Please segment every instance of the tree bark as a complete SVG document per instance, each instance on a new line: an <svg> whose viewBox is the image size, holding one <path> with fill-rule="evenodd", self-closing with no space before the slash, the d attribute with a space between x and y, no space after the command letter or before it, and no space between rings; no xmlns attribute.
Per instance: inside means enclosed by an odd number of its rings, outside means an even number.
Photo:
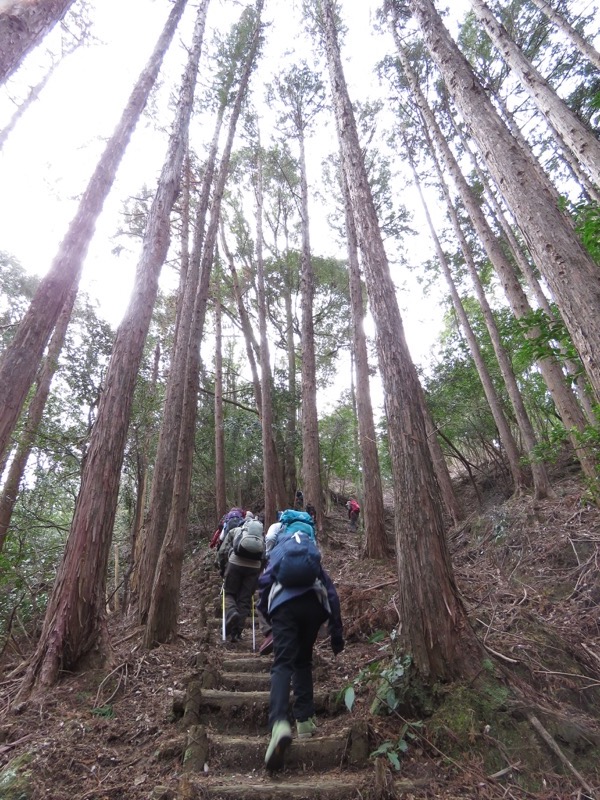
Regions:
<svg viewBox="0 0 600 800"><path fill-rule="evenodd" d="M377 345L384 388L394 486L396 547L399 587L400 638L404 652L411 654L415 668L422 676L443 680L459 676L474 676L480 668L482 652L469 622L454 580L445 535L441 499L428 446L426 427L418 397L418 378L406 344L403 327L362 153L352 108L342 68L332 0L319 0L324 26L325 46L343 167L346 173L363 262L370 305L377 329Z"/></svg>
<svg viewBox="0 0 600 800"><path fill-rule="evenodd" d="M483 0L471 0L474 12L486 32L513 72L517 76L539 110L553 129L559 132L565 144L571 152L585 167L596 185L600 185L600 144L593 134L568 107L529 61L520 49L510 38L506 30L495 18Z"/></svg>
<svg viewBox="0 0 600 800"><path fill-rule="evenodd" d="M545 0L530 0L534 5L545 14L550 21L558 28L565 38L569 39L574 46L600 71L600 53L570 24L566 18L557 11Z"/></svg>
<svg viewBox="0 0 600 800"><path fill-rule="evenodd" d="M148 505L141 533L143 544L140 551L138 590L138 614L140 623L145 624L150 603L156 567L167 527L171 505L184 398L185 384L183 374L200 277L200 267L211 188L215 171L219 137L225 112L226 103L224 99L217 112L214 131L205 165L195 218L192 247L186 279L183 283L176 326L177 333L171 355L171 367L167 384L161 424Z"/></svg>
<svg viewBox="0 0 600 800"><path fill-rule="evenodd" d="M538 172L530 168L529 159L500 119L474 72L449 35L430 0L409 0L411 9L419 22L425 42L441 72L449 91L478 144L494 180L525 237L535 262L540 266L561 312L588 375L596 397L600 401L600 327L596 324L600 313L600 272L577 238L572 222L556 205L547 181L543 180Z"/></svg>
<svg viewBox="0 0 600 800"><path fill-rule="evenodd" d="M61 669L75 669L96 646L102 651L106 643L105 608L105 588L107 567L117 503L122 463L136 379L158 289L158 280L170 243L170 214L178 192L192 106L199 51L196 47L195 60L191 56L185 73L175 120L157 190L149 214L140 261L137 270L132 298L118 331L83 471L81 484L66 549L48 605L41 637L19 691L19 698L26 696L33 687L47 687L54 683Z"/></svg>
<svg viewBox="0 0 600 800"><path fill-rule="evenodd" d="M0 13L0 85L4 83L19 67L27 55L52 29L65 15L74 0L31 0L24 2L13 0Z"/></svg>
<svg viewBox="0 0 600 800"><path fill-rule="evenodd" d="M322 491L319 445L318 420L316 397L316 364L314 344L314 331L313 308L315 288L315 282L311 251L308 206L308 188L306 164L304 130L301 123L297 129L300 153L301 213L301 234L302 238L301 257L301 303L302 315L301 319L302 379L302 476L305 501L314 506L316 513L316 526L319 537L324 535Z"/></svg>
<svg viewBox="0 0 600 800"><path fill-rule="evenodd" d="M215 494L217 519L220 520L226 512L225 450L224 429L223 396L223 368L222 345L222 316L220 299L217 298L215 304L215 386L214 409L215 439Z"/></svg>
<svg viewBox="0 0 600 800"><path fill-rule="evenodd" d="M47 274L41 281L28 310L20 324L14 338L3 354L0 364L0 385L2 394L0 409L0 460L7 447L28 392L33 382L46 345L71 288L78 283L82 265L104 202L112 186L120 162L158 74L162 61L172 39L186 4L187 0L176 0L152 55L136 84L114 134L109 141L81 199L79 206Z"/></svg>
<svg viewBox="0 0 600 800"><path fill-rule="evenodd" d="M276 521L277 502L276 481L276 471L279 463L274 459L272 385L272 377L267 326L267 311L263 251L264 246L263 235L263 154L260 142L260 136L258 136L256 151L255 180L256 210L256 268L258 311L260 338L261 394L261 411L263 468L265 529Z"/></svg>
<svg viewBox="0 0 600 800"><path fill-rule="evenodd" d="M358 435L361 459L363 491L362 505L364 529L365 533L363 553L368 558L383 559L387 557L389 548L385 525L383 495L376 433L370 394L368 355L364 324L363 288L360 271L356 230L346 178L342 171L341 180L343 194L348 255L348 266L352 321L353 347L356 375L356 414L358 422Z"/></svg>
<svg viewBox="0 0 600 800"><path fill-rule="evenodd" d="M181 578L189 508L200 368L200 346L204 325L210 278L217 239L221 204L226 182L236 128L258 50L260 38L263 0L257 0L255 22L249 37L247 54L230 118L228 135L214 188L210 218L203 250L198 289L194 309L194 319L188 342L187 357L183 371L185 379L185 389L181 428L179 435L177 461L169 521L156 568L144 638L145 648L171 640L176 636L181 584Z"/></svg>
<svg viewBox="0 0 600 800"><path fill-rule="evenodd" d="M434 137L443 159L488 256L501 281L506 296L515 317L520 320L531 313L529 302L512 265L508 260L479 205L442 133L436 120L420 89L416 78L400 45L395 26L393 30L398 47L398 53L415 98L423 115L428 129ZM585 417L572 392L565 382L561 367L554 356L548 355L537 362L545 381L567 429L570 433L570 438L585 473L592 478L595 474L595 460L577 443L577 436L571 429L582 432L586 426ZM526 338L535 339L540 334L536 328L524 330ZM534 433L530 430L528 450L533 447ZM520 402L520 394L517 390L512 398L517 406ZM543 477L539 475L539 480L543 483ZM600 279L598 285L600 298Z"/></svg>
<svg viewBox="0 0 600 800"><path fill-rule="evenodd" d="M51 383L58 366L58 360L64 343L67 330L71 317L77 293L77 288L75 285L69 293L54 330L40 374L35 393L29 406L22 436L18 444L7 474L0 499L0 552L2 551L21 483L36 434L43 417L44 410L50 391Z"/></svg>

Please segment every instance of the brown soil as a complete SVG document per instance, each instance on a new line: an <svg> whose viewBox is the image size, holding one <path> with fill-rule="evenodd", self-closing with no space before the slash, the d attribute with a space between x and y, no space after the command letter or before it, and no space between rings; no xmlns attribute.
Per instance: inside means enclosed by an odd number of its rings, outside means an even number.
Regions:
<svg viewBox="0 0 600 800"><path fill-rule="evenodd" d="M2 664L0 743L0 769L19 756L25 758L30 775L22 794L0 795L3 800L156 800L182 797L182 757L186 736L173 705L188 686L200 648L199 599L210 592L209 612L218 602L215 577L205 543L194 542L186 564L180 610L180 634L176 642L146 653L141 646L141 630L130 617L114 614L108 619L114 656L110 668L63 676L57 688L18 713L8 710L20 679L10 676L22 663L32 643L24 639L5 651ZM585 491L578 477L564 473L555 480L556 497L538 503L527 497L484 501L484 512L476 508L471 487L466 483L458 487L472 514L449 534L457 581L475 627L493 659L548 702L559 716L590 744L590 732L598 728L600 679L599 578L600 509L585 502ZM331 512L331 544L323 559L340 593L347 643L345 651L335 659L325 638L317 643L315 665L317 689L339 691L354 682L364 668L385 656L390 633L397 625L395 564L361 560L357 535L349 532L342 507ZM430 739L426 725L422 737L410 741L398 776L425 783L399 795L408 798L575 798L588 796L580 778L539 740L540 750L547 750L539 790L525 792L504 777L491 778L475 751L451 756ZM351 712L322 720L321 733L332 733L359 717L366 719L374 746L398 736L404 722L396 715L374 716L369 713L375 685L365 680L356 682L356 699ZM213 644L217 663L231 647L251 651L251 630L240 645ZM582 782L591 787L600 785L598 765L590 758ZM554 737L557 748L572 755L571 742ZM504 753L506 767L515 766L516 756ZM481 739L489 734L475 729L472 737ZM515 769L528 770L526 762Z"/></svg>

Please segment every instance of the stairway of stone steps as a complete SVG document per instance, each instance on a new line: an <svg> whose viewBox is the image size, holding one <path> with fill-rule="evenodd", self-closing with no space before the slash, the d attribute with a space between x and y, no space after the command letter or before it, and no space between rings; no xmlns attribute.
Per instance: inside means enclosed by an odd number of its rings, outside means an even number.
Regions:
<svg viewBox="0 0 600 800"><path fill-rule="evenodd" d="M211 611L204 609L201 622L204 623L202 652L196 657L196 675L188 684L182 724L187 731L187 745L184 758L184 771L178 800L245 798L304 800L347 800L371 796L375 773L369 759L369 742L365 723L353 722L335 693L324 691L315 680L315 705L319 730L314 737L300 740L296 736L287 752L284 770L271 774L264 768L264 758L269 739L268 716L271 656L261 656L252 650L252 628L247 625L242 640L235 644L221 641L221 601L217 596ZM256 650L263 636L256 630Z"/></svg>

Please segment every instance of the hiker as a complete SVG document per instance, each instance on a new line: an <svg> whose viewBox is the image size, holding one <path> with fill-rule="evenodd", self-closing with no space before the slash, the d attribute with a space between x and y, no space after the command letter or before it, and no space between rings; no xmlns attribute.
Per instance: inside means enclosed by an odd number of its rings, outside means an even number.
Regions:
<svg viewBox="0 0 600 800"><path fill-rule="evenodd" d="M312 519L314 524L316 525L316 510L313 504L307 504L306 507L306 512L310 515Z"/></svg>
<svg viewBox="0 0 600 800"><path fill-rule="evenodd" d="M227 534L219 549L218 555L220 572L224 579L223 589L225 596L225 633L232 643L239 641L247 618L251 611L254 594L256 590L259 576L264 563L265 548L262 522L249 517L241 526L231 529Z"/></svg>
<svg viewBox="0 0 600 800"><path fill-rule="evenodd" d="M222 543L229 530L239 526L244 522L244 513L242 509L234 506L230 511L226 513L223 519L223 523L218 541Z"/></svg>
<svg viewBox="0 0 600 800"><path fill-rule="evenodd" d="M292 740L292 731L288 720L290 685L294 691L293 713L298 738L308 738L316 732L312 669L313 649L321 625L327 620L333 654L338 655L344 648L343 629L338 595L331 579L321 565L319 552L315 542L306 534L299 531L284 537L272 550L268 566L259 579L260 598L258 607L272 627L274 656L271 675L269 718L272 736L264 759L267 770L277 770L283 766L285 752ZM283 567L284 556L291 556L290 547L295 541L299 548L307 546L311 553L311 559L307 554L304 567L309 575L299 586L298 571L294 580L288 580ZM318 558L315 562L315 550Z"/></svg>
<svg viewBox="0 0 600 800"><path fill-rule="evenodd" d="M225 519L226 515L223 515L217 526L217 527L211 539L209 544L209 548L213 549L218 546L221 538L221 534L225 523Z"/></svg>
<svg viewBox="0 0 600 800"><path fill-rule="evenodd" d="M313 517L306 511L299 511L292 509L287 509L282 512L278 513L278 521L270 526L267 533L265 542L266 546L267 557L277 542L284 536L290 535L296 531L302 531L316 541L315 523Z"/></svg>
<svg viewBox="0 0 600 800"><path fill-rule="evenodd" d="M356 532L357 528L357 524L360 511L360 507L357 501L351 498L346 504L346 507L348 511L348 516L350 523L350 529Z"/></svg>
<svg viewBox="0 0 600 800"><path fill-rule="evenodd" d="M304 496L302 490L298 489L295 494L295 499L294 506L296 510L303 510L304 506Z"/></svg>

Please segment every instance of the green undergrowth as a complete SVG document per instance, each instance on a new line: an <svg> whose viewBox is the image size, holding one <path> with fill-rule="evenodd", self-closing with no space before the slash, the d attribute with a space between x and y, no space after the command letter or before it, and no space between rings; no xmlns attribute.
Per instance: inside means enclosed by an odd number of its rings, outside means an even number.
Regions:
<svg viewBox="0 0 600 800"><path fill-rule="evenodd" d="M387 718L374 727L380 733L370 757L386 759L395 770L401 770L404 756L422 749L445 763L450 770L477 769L482 778L499 774L512 785L527 791L541 791L548 788L548 775L559 781L564 777L565 784L573 781L573 774L533 727L530 716L490 660L484 660L480 674L468 683L431 684L421 679L408 655L398 653L393 637L382 648L382 658L368 665L341 691L341 698L351 714L361 694L372 718ZM545 715L539 709L533 713L542 720L542 725L567 759L583 774L596 775L600 744L586 727L575 720L555 714Z"/></svg>

